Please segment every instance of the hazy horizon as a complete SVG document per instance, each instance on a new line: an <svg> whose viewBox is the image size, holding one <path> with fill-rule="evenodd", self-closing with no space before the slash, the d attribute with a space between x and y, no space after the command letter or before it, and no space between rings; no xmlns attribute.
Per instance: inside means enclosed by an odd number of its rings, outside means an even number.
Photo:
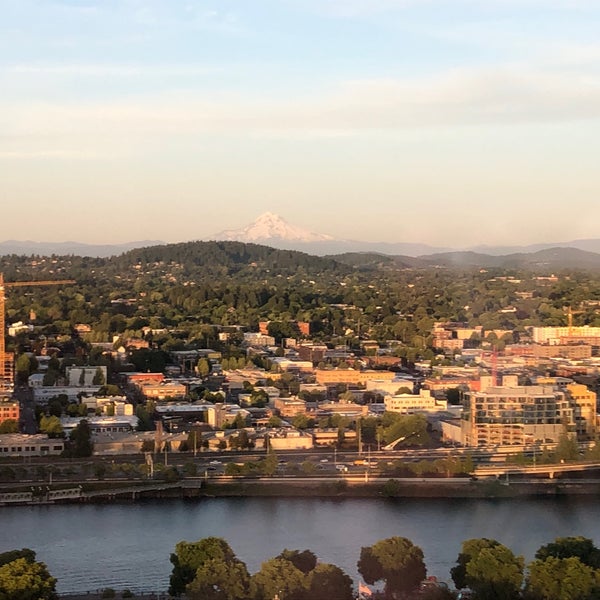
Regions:
<svg viewBox="0 0 600 600"><path fill-rule="evenodd" d="M600 184L596 163L600 142L600 44L596 36L600 5L590 0L267 0L244 4L233 0L179 1L22 0L18 3L0 0L0 79L3 91L0 101L0 196L3 201L0 240L73 241L91 244L117 244L140 240L161 240L167 243L205 239L223 230L242 228L268 209L303 229L357 241L421 243L439 247L508 246L600 238Z"/></svg>

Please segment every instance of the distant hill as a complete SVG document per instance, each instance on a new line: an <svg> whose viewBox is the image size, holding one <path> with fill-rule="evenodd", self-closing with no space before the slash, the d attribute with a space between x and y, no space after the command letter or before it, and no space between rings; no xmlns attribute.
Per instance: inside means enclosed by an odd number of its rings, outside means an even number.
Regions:
<svg viewBox="0 0 600 600"><path fill-rule="evenodd" d="M556 247L529 253L515 253L502 256L496 256L468 251L433 254L419 257L421 259L437 265L451 267L476 267L485 268L496 267L500 268L559 269L567 268L572 269L600 269L600 253L589 252L575 248L568 248Z"/></svg>
<svg viewBox="0 0 600 600"><path fill-rule="evenodd" d="M386 254L371 252L350 252L346 253L333 255L327 257L335 260L341 263L357 268L392 268L396 269L415 268L423 267L428 265L429 261L426 259L415 258L410 256L390 256Z"/></svg>
<svg viewBox="0 0 600 600"><path fill-rule="evenodd" d="M124 243L120 244L88 244L70 241L57 243L51 242L42 242L26 241L8 240L0 243L0 255L8 255L12 254L30 256L30 255L49 256L53 255L66 256L109 257L121 254L135 248L164 244L164 242L153 240L148 240Z"/></svg>

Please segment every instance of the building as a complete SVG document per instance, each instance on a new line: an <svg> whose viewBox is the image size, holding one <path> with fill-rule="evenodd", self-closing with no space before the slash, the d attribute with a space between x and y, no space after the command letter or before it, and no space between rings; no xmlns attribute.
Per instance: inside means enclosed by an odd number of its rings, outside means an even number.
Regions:
<svg viewBox="0 0 600 600"><path fill-rule="evenodd" d="M35 456L60 455L64 449L64 439L52 439L45 435L39 434L34 435L16 434L4 434L0 436L0 456Z"/></svg>
<svg viewBox="0 0 600 600"><path fill-rule="evenodd" d="M19 423L20 413L20 407L18 402L8 400L6 401L0 401L0 424L8 420L13 420Z"/></svg>
<svg viewBox="0 0 600 600"><path fill-rule="evenodd" d="M105 384L107 380L107 366L67 366L66 371L67 385L73 387L88 387L95 386L97 387Z"/></svg>
<svg viewBox="0 0 600 600"><path fill-rule="evenodd" d="M573 383L569 383L565 388L567 396L570 399L574 409L575 417L576 432L579 439L594 439L597 430L596 423L596 415L597 397L596 393L588 389L585 385Z"/></svg>
<svg viewBox="0 0 600 600"><path fill-rule="evenodd" d="M593 339L600 340L600 327L588 326L562 326L558 327L532 327L532 333L533 341L542 344L558 344L573 338L590 340Z"/></svg>
<svg viewBox="0 0 600 600"><path fill-rule="evenodd" d="M376 370L335 369L317 369L315 372L317 384L334 384L343 383L353 385L364 385L371 380L378 380L391 381L398 375L392 371Z"/></svg>
<svg viewBox="0 0 600 600"><path fill-rule="evenodd" d="M438 412L447 410L447 400L439 400L434 397L429 390L422 389L419 394L403 394L384 397L385 411L395 412L403 414Z"/></svg>
<svg viewBox="0 0 600 600"><path fill-rule="evenodd" d="M564 393L550 386L491 386L482 391L468 391L463 393L463 409L461 426L463 443L468 446L513 445L524 445L536 443L550 443L557 442L563 433L574 435L576 431L575 410Z"/></svg>

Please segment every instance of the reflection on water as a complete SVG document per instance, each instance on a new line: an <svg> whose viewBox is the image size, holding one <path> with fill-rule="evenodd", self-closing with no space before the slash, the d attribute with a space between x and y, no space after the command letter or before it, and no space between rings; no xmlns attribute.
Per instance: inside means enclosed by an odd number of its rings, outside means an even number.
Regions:
<svg viewBox="0 0 600 600"><path fill-rule="evenodd" d="M423 549L429 573L447 580L463 540L476 537L495 538L530 560L539 546L559 536L582 535L600 542L600 509L595 498L584 498L497 500L350 499L346 500L241 498L237 499L207 499L195 502L176 501L148 502L132 505L77 505L0 508L1 537L0 551L25 547L33 548L57 579L60 592L83 592L105 587L151 591L166 590L171 567L169 555L177 542L183 539L193 541L206 536L218 536L226 539L251 572L258 570L263 561L276 555L283 549L311 549L322 561L335 563L357 580L356 564L361 547L393 535L405 536Z"/></svg>

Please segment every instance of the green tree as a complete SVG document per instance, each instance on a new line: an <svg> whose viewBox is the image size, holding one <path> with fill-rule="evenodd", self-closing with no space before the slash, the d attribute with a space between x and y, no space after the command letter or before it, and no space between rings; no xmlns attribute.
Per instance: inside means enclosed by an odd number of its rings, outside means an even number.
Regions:
<svg viewBox="0 0 600 600"><path fill-rule="evenodd" d="M528 573L525 590L527 600L587 600L600 597L596 594L600 591L598 573L591 567L582 563L578 557L558 558L549 555L545 560L535 560L528 567Z"/></svg>
<svg viewBox="0 0 600 600"><path fill-rule="evenodd" d="M98 366L95 372L94 376L92 380L92 384L95 386L104 386L106 383L105 377L102 368Z"/></svg>
<svg viewBox="0 0 600 600"><path fill-rule="evenodd" d="M56 416L45 416L45 415L41 417L39 428L41 432L47 435L52 438L61 437L63 434L63 428L60 419Z"/></svg>
<svg viewBox="0 0 600 600"><path fill-rule="evenodd" d="M245 600L249 598L250 576L244 563L233 556L223 558L212 558L207 560L197 568L193 581L186 588L186 597L190 600Z"/></svg>
<svg viewBox="0 0 600 600"><path fill-rule="evenodd" d="M353 600L353 580L341 569L335 565L329 564L321 563L310 572L308 580L308 591L307 598L314 600Z"/></svg>
<svg viewBox="0 0 600 600"><path fill-rule="evenodd" d="M26 383L31 372L31 364L29 356L26 354L20 354L15 363L15 370L18 383Z"/></svg>
<svg viewBox="0 0 600 600"><path fill-rule="evenodd" d="M457 589L461 589L468 586L466 569L469 562L478 555L480 551L486 548L491 548L501 545L497 540L485 538L476 538L464 541L457 559L457 565L450 569L451 577Z"/></svg>
<svg viewBox="0 0 600 600"><path fill-rule="evenodd" d="M51 576L44 563L35 561L35 553L27 549L15 552L21 556L12 560L7 560L10 556L11 552L0 555L0 600L54 600L58 598L55 591L56 579Z"/></svg>
<svg viewBox="0 0 600 600"><path fill-rule="evenodd" d="M68 454L73 457L88 457L92 455L93 451L93 444L91 438L91 430L88 421L83 418L70 434L70 441L68 450Z"/></svg>
<svg viewBox="0 0 600 600"><path fill-rule="evenodd" d="M493 547L484 548L466 564L466 580L468 585L473 591L476 600L513 600L519 596L523 580L524 559L520 556L515 556L511 550L504 545L500 544Z"/></svg>
<svg viewBox="0 0 600 600"><path fill-rule="evenodd" d="M19 429L19 425L17 420L13 419L7 419L0 424L0 434L5 434L18 433Z"/></svg>
<svg viewBox="0 0 600 600"><path fill-rule="evenodd" d="M569 537L561 537L557 538L552 542L539 548L535 555L535 558L543 561L550 557L558 558L560 559L565 558L576 557L584 564L596 569L600 569L600 550L596 547L591 539L580 536L573 536Z"/></svg>
<svg viewBox="0 0 600 600"><path fill-rule="evenodd" d="M207 377L211 370L211 365L207 358L200 358L197 364L197 369L198 375L202 378Z"/></svg>
<svg viewBox="0 0 600 600"><path fill-rule="evenodd" d="M555 452L556 459L559 461L576 461L579 457L579 450L576 439L564 433L560 436Z"/></svg>
<svg viewBox="0 0 600 600"><path fill-rule="evenodd" d="M307 574L315 568L317 564L317 557L313 552L307 549L303 551L285 549L275 558L282 558L289 561L297 568L305 574Z"/></svg>
<svg viewBox="0 0 600 600"><path fill-rule="evenodd" d="M368 584L373 584L381 580L385 582L385 593L387 597L412 593L426 576L426 569L422 550L405 537L392 537L379 541L372 546L362 547L358 567L359 572Z"/></svg>
<svg viewBox="0 0 600 600"><path fill-rule="evenodd" d="M307 579L304 573L298 569L288 560L281 558L272 558L262 564L260 571L254 574L251 579L251 592L253 600L272 600L276 595L283 600L304 600L306 592Z"/></svg>
<svg viewBox="0 0 600 600"><path fill-rule="evenodd" d="M195 542L182 541L176 544L175 551L170 557L170 562L174 565L170 577L169 594L178 596L186 592L186 586L194 580L198 569L209 561L218 561L229 563L236 560L235 554L224 539L215 537L208 537Z"/></svg>

